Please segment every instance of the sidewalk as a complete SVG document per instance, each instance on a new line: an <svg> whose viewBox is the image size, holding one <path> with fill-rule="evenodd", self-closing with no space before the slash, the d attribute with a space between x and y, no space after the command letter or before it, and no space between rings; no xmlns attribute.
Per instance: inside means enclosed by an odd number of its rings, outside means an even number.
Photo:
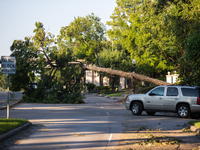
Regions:
<svg viewBox="0 0 200 150"><path fill-rule="evenodd" d="M123 103L124 99L126 98L127 94L123 97L116 97L108 96L104 96L104 94L96 94L96 96L108 98L112 100L116 103Z"/></svg>

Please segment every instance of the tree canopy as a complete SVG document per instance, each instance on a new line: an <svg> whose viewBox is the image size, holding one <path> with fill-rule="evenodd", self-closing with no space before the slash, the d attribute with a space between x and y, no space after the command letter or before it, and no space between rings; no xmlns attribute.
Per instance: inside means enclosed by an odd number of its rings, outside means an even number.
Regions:
<svg viewBox="0 0 200 150"><path fill-rule="evenodd" d="M147 74L156 72L157 73L164 72L165 74L169 71L177 70L180 74L184 63L182 59L185 53L185 43L189 35L192 34L200 29L199 18L200 13L199 10L200 5L198 0L155 0L144 0L146 1L136 0L133 1L129 0L116 0L117 6L114 11L113 15L111 17L112 21L108 21L107 24L113 28L108 31L108 35L110 39L117 43L117 42L122 44L136 61L138 71Z"/></svg>
<svg viewBox="0 0 200 150"><path fill-rule="evenodd" d="M100 67L108 68L130 72L132 71L132 59L136 59L136 72L153 77L165 76L168 71L177 71L180 75L181 80L183 84L192 84L199 85L199 62L200 16L200 5L199 0L133 0L116 0L117 6L110 17L112 21L107 21L107 25L112 26L107 32L108 39L106 39L106 29L100 18L93 14L83 17L75 17L73 21L67 26L61 27L60 34L56 37L45 31L44 25L40 22L35 23L36 28L33 31L34 37L27 37L23 40L15 40L11 46L12 54L17 60L17 73L11 77L12 86L10 87L14 90L19 90L23 88L28 94L28 85L32 82L36 80L36 74L39 82L39 88L42 93L44 99L48 102L49 96L45 97L45 88L51 89L53 85L57 85L56 89L62 90L61 94L52 94L52 99L63 100L70 95L75 99L72 95L80 95L80 90L83 86L77 84L83 74L83 70L75 66L69 66L67 62L75 61L78 59L84 59L86 63L95 64Z"/></svg>
<svg viewBox="0 0 200 150"><path fill-rule="evenodd" d="M59 45L62 44L68 46L73 47L74 52L76 57L80 59L84 59L88 62L90 63L94 63L95 59L96 59L98 54L102 49L102 41L105 40L105 32L106 30L104 24L100 22L101 19L92 13L92 14L85 17L80 17L74 18L74 21L72 22L67 26L61 28L60 33L58 40Z"/></svg>

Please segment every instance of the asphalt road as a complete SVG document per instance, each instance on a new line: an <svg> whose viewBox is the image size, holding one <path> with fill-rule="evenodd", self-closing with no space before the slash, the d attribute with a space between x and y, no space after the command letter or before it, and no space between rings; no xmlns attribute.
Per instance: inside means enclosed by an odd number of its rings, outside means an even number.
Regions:
<svg viewBox="0 0 200 150"><path fill-rule="evenodd" d="M137 132L141 128L148 128L149 130L156 129L161 129L165 131L175 132L182 129L184 124L192 119L182 119L171 113L158 113L154 116L148 116L145 112L140 116L133 116L130 111L126 110L123 104L118 103L114 103L114 100L93 95L87 95L85 101L86 104L39 104L21 103L10 110L10 118L19 118L28 119L34 126L21 135L18 135L14 145L10 145L5 150L23 150L46 149L57 149L90 150L107 150L116 149L116 146L122 141L120 136L123 132L128 133ZM0 118L6 117L6 110L0 110Z"/></svg>
<svg viewBox="0 0 200 150"><path fill-rule="evenodd" d="M67 104L20 104L14 108L10 110L10 118L19 118L28 119L34 125L38 125L39 129L35 132L30 135L25 139L19 140L16 145L10 146L9 149L20 149L18 150L27 149L64 149L62 148L71 149L104 149L112 149L112 147L117 145L119 140L119 135L123 130L122 126L117 122L124 118L120 116L127 113L124 109L121 104L114 103L109 99L88 95L85 100L86 104L71 105ZM6 110L0 110L0 118L4 118L6 115ZM119 111L121 112L119 116Z"/></svg>

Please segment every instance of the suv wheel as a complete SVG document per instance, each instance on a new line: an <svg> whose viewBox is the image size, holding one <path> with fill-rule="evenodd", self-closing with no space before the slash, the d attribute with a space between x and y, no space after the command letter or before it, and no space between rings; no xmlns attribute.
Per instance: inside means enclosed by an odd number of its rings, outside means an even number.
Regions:
<svg viewBox="0 0 200 150"><path fill-rule="evenodd" d="M188 106L189 105L183 104L179 104L181 105L178 105L177 109L177 113L179 117L184 118L188 118L190 115L190 110Z"/></svg>
<svg viewBox="0 0 200 150"><path fill-rule="evenodd" d="M131 107L131 111L133 115L141 115L142 111L143 111L142 104L139 102L134 102Z"/></svg>
<svg viewBox="0 0 200 150"><path fill-rule="evenodd" d="M157 112L147 111L145 112L149 115L152 116Z"/></svg>

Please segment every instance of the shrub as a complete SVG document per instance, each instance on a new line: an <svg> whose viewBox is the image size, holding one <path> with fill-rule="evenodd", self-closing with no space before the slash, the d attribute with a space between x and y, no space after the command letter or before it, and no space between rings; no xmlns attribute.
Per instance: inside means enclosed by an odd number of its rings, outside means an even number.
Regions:
<svg viewBox="0 0 200 150"><path fill-rule="evenodd" d="M82 89L80 84L76 84L78 85L74 87L73 90L69 91L71 90L67 89L71 87L69 87L65 89L63 89L62 86L58 87L57 85L56 88L52 89L46 89L40 86L36 89L24 92L25 94L23 97L23 99L25 102L34 103L34 102L39 103L74 103L72 104L84 103L84 95L81 93Z"/></svg>
<svg viewBox="0 0 200 150"><path fill-rule="evenodd" d="M98 93L110 93L111 91L111 86L96 86L95 89Z"/></svg>
<svg viewBox="0 0 200 150"><path fill-rule="evenodd" d="M112 87L108 86L96 86L95 89L98 90L108 90Z"/></svg>
<svg viewBox="0 0 200 150"><path fill-rule="evenodd" d="M86 83L87 89L89 91L91 91L95 89L96 85L92 83L88 83L90 82Z"/></svg>

